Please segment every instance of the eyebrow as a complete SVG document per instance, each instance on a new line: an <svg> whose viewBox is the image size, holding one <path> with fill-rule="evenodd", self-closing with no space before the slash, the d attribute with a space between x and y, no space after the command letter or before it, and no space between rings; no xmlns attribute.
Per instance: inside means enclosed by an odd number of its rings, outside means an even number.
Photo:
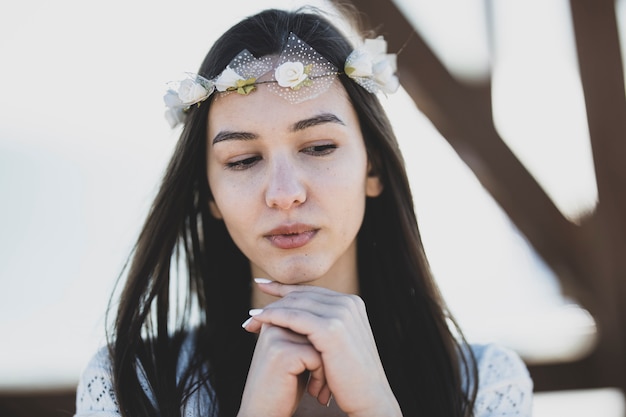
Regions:
<svg viewBox="0 0 626 417"><path fill-rule="evenodd" d="M331 113L323 113L316 116L298 121L293 124L289 127L289 131L294 132L301 131L316 126L329 123L336 123L345 126L345 123L337 116ZM258 135L250 132L236 131L219 131L211 142L214 144L228 140L250 140L257 139Z"/></svg>
<svg viewBox="0 0 626 417"><path fill-rule="evenodd" d="M248 132L224 131L218 132L211 143L215 144L222 141L229 140L252 140L258 137L256 134Z"/></svg>
<svg viewBox="0 0 626 417"><path fill-rule="evenodd" d="M290 127L290 131L295 132L303 130L312 127L328 123L336 123L345 126L345 123L335 115L331 113L323 113L316 116L307 119L301 120L295 123Z"/></svg>

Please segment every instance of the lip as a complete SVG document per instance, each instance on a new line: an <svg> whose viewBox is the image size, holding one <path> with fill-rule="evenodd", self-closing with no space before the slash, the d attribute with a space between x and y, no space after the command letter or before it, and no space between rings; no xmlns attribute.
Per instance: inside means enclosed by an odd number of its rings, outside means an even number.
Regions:
<svg viewBox="0 0 626 417"><path fill-rule="evenodd" d="M274 246L281 249L294 249L307 245L315 236L319 229L313 226L304 224L292 224L288 225L282 225L272 230L263 236Z"/></svg>

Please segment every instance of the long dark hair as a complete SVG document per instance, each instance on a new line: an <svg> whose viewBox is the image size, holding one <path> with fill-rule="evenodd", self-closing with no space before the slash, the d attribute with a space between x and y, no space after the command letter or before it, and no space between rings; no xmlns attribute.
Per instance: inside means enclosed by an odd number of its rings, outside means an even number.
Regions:
<svg viewBox="0 0 626 417"><path fill-rule="evenodd" d="M134 250L121 296L110 344L115 392L122 416L180 416L181 407L194 391L204 390L211 400L213 416L233 416L237 413L256 339L239 327L248 316L251 295L249 262L232 241L223 223L210 215L208 205L211 195L207 180L206 153L207 116L211 100L189 110L183 131ZM477 383L473 358L445 306L432 279L422 245L403 159L390 124L378 99L342 74L340 78L359 117L367 151L374 172L382 181L384 189L379 197L367 199L364 221L358 236L358 266L361 295L367 306L370 322L387 376L405 416L471 416ZM216 77L241 50L247 49L257 57L276 54L283 49L289 33L293 32L340 69L353 48L341 32L318 13L268 10L239 22L217 40L202 63L199 73L209 79ZM181 345L191 343L188 362L179 364Z"/></svg>

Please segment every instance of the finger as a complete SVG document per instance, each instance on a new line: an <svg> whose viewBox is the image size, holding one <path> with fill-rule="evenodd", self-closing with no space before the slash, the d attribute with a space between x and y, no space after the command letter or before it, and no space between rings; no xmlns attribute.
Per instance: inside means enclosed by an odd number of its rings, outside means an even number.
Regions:
<svg viewBox="0 0 626 417"><path fill-rule="evenodd" d="M246 329L247 330L253 319L253 317L249 317L249 318L245 320L242 324L242 328ZM258 333L258 331L254 331L248 330L255 333ZM252 330L252 327L251 328Z"/></svg>
<svg viewBox="0 0 626 417"><path fill-rule="evenodd" d="M262 313L266 310L299 310L303 312L307 312L314 316L331 318L333 316L333 312L337 307L341 308L342 301L338 297L348 297L345 295L327 295L313 294L309 292L293 291L283 298L270 304L264 309L253 309L249 311L250 317L242 323L242 327L249 332L254 333L259 333L262 322L268 322L265 320L253 320L256 316Z"/></svg>
<svg viewBox="0 0 626 417"><path fill-rule="evenodd" d="M324 294L337 294L333 291L322 287L307 285L296 285L284 284L264 278L255 278L254 280L260 290L270 295L278 297L283 297L292 292L297 291L309 291Z"/></svg>
<svg viewBox="0 0 626 417"><path fill-rule="evenodd" d="M248 373L242 398L241 415L282 416L293 415L306 389L308 380L309 370L316 370L322 366L321 356L308 342L304 336L296 334L286 329L269 325L264 325L258 338L250 367Z"/></svg>
<svg viewBox="0 0 626 417"><path fill-rule="evenodd" d="M332 393L328 385L325 385L320 392L320 393L317 397L317 399L319 403L328 407L330 404L332 397Z"/></svg>
<svg viewBox="0 0 626 417"><path fill-rule="evenodd" d="M299 285L290 285L282 284L265 279L261 285L268 291L273 291L273 295L280 298L264 307L265 309L282 307L298 309L310 312L325 317L336 317L337 311L341 314L346 313L354 317L359 317L366 319L362 324L368 324L366 313L365 304L359 296L351 294L347 294L313 286Z"/></svg>
<svg viewBox="0 0 626 417"><path fill-rule="evenodd" d="M309 379L307 389L310 395L317 398L322 391L322 389L327 385L323 365L318 368L310 371Z"/></svg>
<svg viewBox="0 0 626 417"><path fill-rule="evenodd" d="M264 325L270 325L283 328L302 335L308 335L308 332L304 333L303 331L304 327L301 325L299 326L288 318L280 320L271 319L277 316L278 311L288 315L294 320L298 320L297 316L302 317L308 313L304 312L299 312L293 309L277 308L273 308L270 314L264 313L268 310L260 309L253 309L249 311L250 317L241 325L245 330L251 333L259 333ZM298 327L300 331L296 330Z"/></svg>
<svg viewBox="0 0 626 417"><path fill-rule="evenodd" d="M292 375L297 376L306 371L311 372L315 379L321 379L325 381L323 374L323 366L321 357L319 353L304 336L292 332L287 329L270 325L264 324L257 345L260 350L265 365L275 369L281 368ZM305 378L305 382L309 379Z"/></svg>
<svg viewBox="0 0 626 417"><path fill-rule="evenodd" d="M265 306L265 309L282 308L288 308L306 311L324 317L330 318L340 316L346 314L355 318L360 316L363 320L363 324L368 324L365 305L362 299L356 295L346 294L310 286L300 286L275 284L284 287L289 287L289 290L280 292L283 296ZM253 309L252 311L257 313L261 310ZM275 285L274 283L268 285Z"/></svg>
<svg viewBox="0 0 626 417"><path fill-rule="evenodd" d="M369 324L363 301L358 296L344 295L336 295L319 300L307 293L293 293L269 305L264 309L254 309L249 311L254 320L247 322L245 328L250 332L258 332L261 324L266 323L286 328L303 335L310 336L315 334L331 337L344 335L351 330L362 329L356 333L369 337Z"/></svg>
<svg viewBox="0 0 626 417"><path fill-rule="evenodd" d="M269 324L261 324L261 329L259 333L263 333L262 334L258 342L264 341L268 341L273 344L279 342L287 342L291 344L311 346L311 345L306 336L299 334L287 329Z"/></svg>
<svg viewBox="0 0 626 417"><path fill-rule="evenodd" d="M250 317L242 323L242 327L247 331L251 333L255 333L258 334L261 330L263 323L262 321L254 320L254 317L257 313L263 311L260 309L252 309L254 310L250 310Z"/></svg>

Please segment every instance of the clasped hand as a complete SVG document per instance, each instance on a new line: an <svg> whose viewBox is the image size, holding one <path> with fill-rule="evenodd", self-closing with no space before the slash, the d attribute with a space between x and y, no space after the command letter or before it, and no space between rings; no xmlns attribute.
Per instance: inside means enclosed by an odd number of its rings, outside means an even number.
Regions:
<svg viewBox="0 0 626 417"><path fill-rule="evenodd" d="M251 318L244 325L245 330L259 334L243 394L239 417L257 416L272 417L291 417L296 410L305 390L322 404L328 404L332 395L338 407L350 417L383 416L400 416L400 408L390 387L380 360L362 299L358 296L339 293L320 287L297 285L286 285L275 282L257 284L260 290L279 299L260 310L251 310Z"/></svg>

